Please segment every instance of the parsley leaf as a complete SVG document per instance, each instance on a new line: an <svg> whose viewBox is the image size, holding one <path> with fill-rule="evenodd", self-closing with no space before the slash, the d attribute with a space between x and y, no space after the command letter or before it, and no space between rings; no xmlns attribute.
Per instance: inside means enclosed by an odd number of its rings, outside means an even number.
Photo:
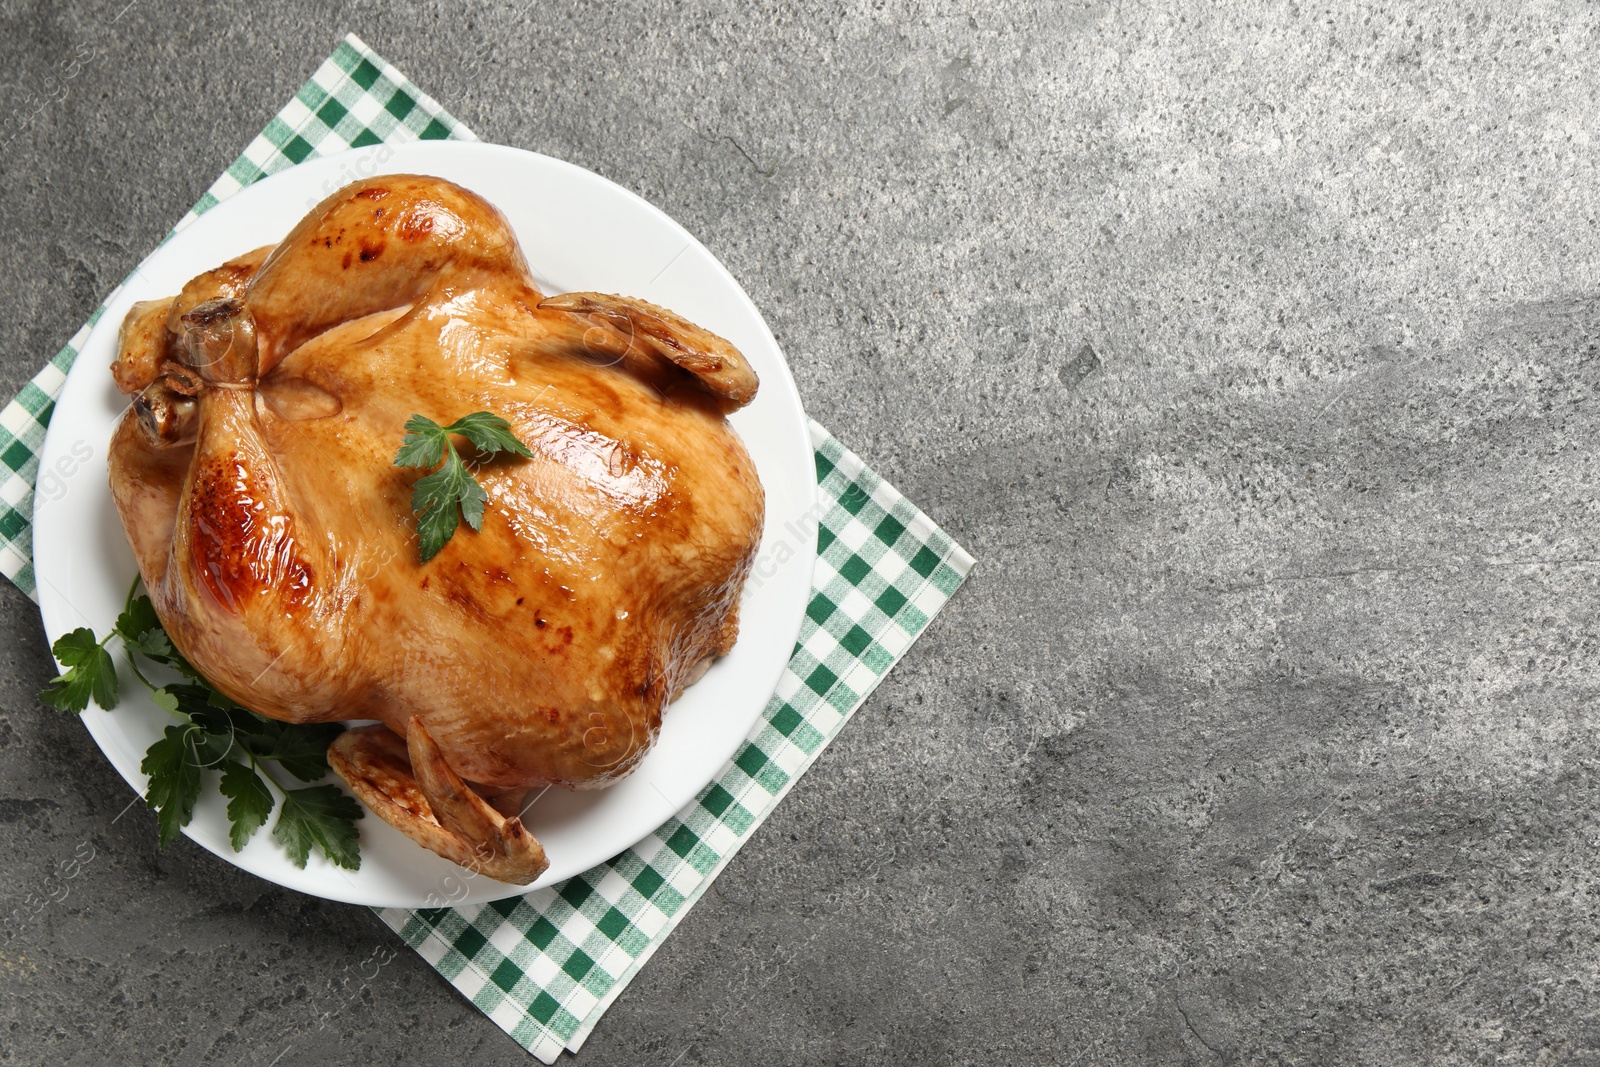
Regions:
<svg viewBox="0 0 1600 1067"><path fill-rule="evenodd" d="M296 866L303 869L313 846L337 866L356 871L360 868L359 832L354 823L364 815L358 803L331 784L287 791L272 834L283 846Z"/></svg>
<svg viewBox="0 0 1600 1067"><path fill-rule="evenodd" d="M253 767L247 764L230 760L224 765L219 786L221 794L230 799L226 809L230 824L230 842L235 852L241 850L256 831L264 825L274 806L274 798Z"/></svg>
<svg viewBox="0 0 1600 1067"><path fill-rule="evenodd" d="M208 731L228 737L251 756L276 762L300 781L313 782L325 776L330 770L326 755L328 746L345 729L340 723L316 723L290 724L260 716L199 685L174 685L167 688L177 696L181 711ZM219 699L228 705L219 707Z"/></svg>
<svg viewBox="0 0 1600 1067"><path fill-rule="evenodd" d="M394 461L395 466L432 467L439 463L448 444L447 432L434 421L418 414L413 414L406 423L404 428L407 432Z"/></svg>
<svg viewBox="0 0 1600 1067"><path fill-rule="evenodd" d="M418 514L418 533L421 559L424 563L437 554L454 533L459 523L457 502L460 498L463 482L477 486L457 456L453 453L440 470L419 479L415 486L411 502L412 510Z"/></svg>
<svg viewBox="0 0 1600 1067"><path fill-rule="evenodd" d="M270 750L259 752L261 756L275 761L293 776L305 782L315 782L329 772L327 750L330 743L343 732L343 725L336 723L292 725L282 730Z"/></svg>
<svg viewBox="0 0 1600 1067"><path fill-rule="evenodd" d="M466 467L449 435L458 434L466 438L483 454L507 452L527 458L533 453L515 436L507 420L483 410L465 416L445 427L423 416L414 414L405 424L406 432L393 465L428 468L443 461L442 466L416 481L410 505L418 517L419 554L423 563L431 560L454 535L463 517L473 530L480 530L487 494Z"/></svg>
<svg viewBox="0 0 1600 1067"><path fill-rule="evenodd" d="M175 702L178 712L199 721L209 729L223 731L235 728L232 718L224 709L217 708L210 700L211 689L205 685L194 683L174 683L164 687L160 692L168 693Z"/></svg>
<svg viewBox="0 0 1600 1067"><path fill-rule="evenodd" d="M229 760L235 749L235 738L231 732L223 731L212 731L196 727L189 739L193 759L201 770L218 768Z"/></svg>
<svg viewBox="0 0 1600 1067"><path fill-rule="evenodd" d="M465 483L461 486L459 500L462 516L474 531L480 530L485 506L487 502L487 495L478 482L468 474Z"/></svg>
<svg viewBox="0 0 1600 1067"><path fill-rule="evenodd" d="M69 668L38 695L43 703L60 710L73 713L83 712L91 699L104 710L110 710L118 704L119 690L115 666L110 655L88 627L80 627L58 639L52 646L52 654Z"/></svg>
<svg viewBox="0 0 1600 1067"><path fill-rule="evenodd" d="M125 609L119 616L115 625L115 631L128 643L137 645L142 636L153 631L161 634L163 641L166 637L150 597L142 595L130 599Z"/></svg>
<svg viewBox="0 0 1600 1067"><path fill-rule="evenodd" d="M530 458L532 454L528 447L513 434L510 424L504 419L486 411L479 411L463 417L443 430L448 433L457 433L467 438L477 449L487 454L508 451L525 458Z"/></svg>
<svg viewBox="0 0 1600 1067"><path fill-rule="evenodd" d="M189 823L201 788L200 765L193 757L194 748L188 735L196 729L193 725L169 725L163 735L147 751L139 769L150 778L145 799L148 806L158 812L158 843L164 847L176 839L182 827Z"/></svg>
<svg viewBox="0 0 1600 1067"><path fill-rule="evenodd" d="M171 663L178 655L163 630L148 631L137 638L125 639L128 646L137 650L149 658L164 663Z"/></svg>
<svg viewBox="0 0 1600 1067"><path fill-rule="evenodd" d="M130 652L136 651L154 661L172 667L193 680L201 680L199 674L176 650L165 632L149 596L130 597L125 610L118 616L114 633L121 637Z"/></svg>

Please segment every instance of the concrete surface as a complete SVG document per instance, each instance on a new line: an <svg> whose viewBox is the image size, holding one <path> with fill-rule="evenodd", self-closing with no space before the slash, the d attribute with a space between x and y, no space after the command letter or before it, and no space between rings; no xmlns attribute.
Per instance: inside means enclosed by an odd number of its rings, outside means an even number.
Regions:
<svg viewBox="0 0 1600 1067"><path fill-rule="evenodd" d="M1600 469L1599 15L1586 4L1416 4L1379 13L1340 3L928 5L534 5L213 4L99 3L3 0L0 71L17 106L74 56L86 55L67 89L0 153L0 392L10 395L154 243L348 30L355 30L486 137L570 159L645 195L702 237L752 293L787 351L809 409L980 557L974 578L614 1007L580 1058L584 1064L1600 1063L1599 815ZM92 847L65 900L7 925L0 951L0 1063L530 1063L524 1054L408 952L363 980L363 961L397 942L368 913L275 890L184 843L158 854L152 824L78 726L35 703L52 670L33 606L6 586L0 648L0 872L17 896Z"/></svg>

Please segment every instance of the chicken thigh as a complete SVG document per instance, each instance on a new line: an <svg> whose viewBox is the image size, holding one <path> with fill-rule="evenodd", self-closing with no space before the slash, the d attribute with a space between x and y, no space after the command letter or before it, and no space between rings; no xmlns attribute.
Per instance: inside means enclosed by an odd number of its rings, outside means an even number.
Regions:
<svg viewBox="0 0 1600 1067"><path fill-rule="evenodd" d="M732 344L641 300L587 292L547 298L537 290L506 219L480 197L436 177L383 176L348 186L318 205L283 241L197 277L175 298L135 306L123 327L115 380L134 399L114 433L109 464L114 498L145 584L174 646L223 693L263 715L289 722L371 719L381 724L345 731L330 748L330 763L372 811L436 853L495 878L526 885L547 867L543 851L514 813L531 787L599 788L630 772L659 734L663 708L735 642L739 597L763 530L764 495L752 461L724 416L753 399L757 378ZM456 439L488 498L480 531L462 526L427 563L420 559L411 495L421 470L393 465L405 422L415 412L444 425L477 410L502 416L533 454L480 456Z"/></svg>

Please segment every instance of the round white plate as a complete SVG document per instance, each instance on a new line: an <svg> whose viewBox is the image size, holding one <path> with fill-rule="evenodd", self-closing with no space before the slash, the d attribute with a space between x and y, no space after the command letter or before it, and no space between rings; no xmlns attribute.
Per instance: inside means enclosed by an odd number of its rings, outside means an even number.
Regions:
<svg viewBox="0 0 1600 1067"><path fill-rule="evenodd" d="M817 515L814 462L806 418L782 353L752 301L717 259L673 220L631 192L573 165L521 150L477 143L432 141L366 148L303 164L244 189L172 237L143 263L111 301L71 370L50 424L42 456L34 519L35 568L44 627L52 640L79 626L110 631L136 569L107 485L107 447L114 424L127 404L110 377L118 327L134 301L172 295L193 276L247 250L280 240L312 205L348 182L377 173L424 173L447 178L479 193L508 216L543 292L604 291L639 297L667 307L727 338L742 350L760 377L759 397L730 420L748 446L766 491L766 533L743 599L740 636L734 649L668 709L659 742L630 777L608 790L580 793L551 788L524 816L552 864L536 886L560 881L602 862L648 835L712 780L757 722L791 655L811 587ZM361 821L362 869L345 872L315 854L303 871L293 867L266 827L238 854L229 845L224 803L210 780L185 834L221 858L275 883L321 897L374 906L427 907L486 901L528 891L469 873L413 843L369 812ZM89 709L82 720L119 773L142 794L147 781L138 768L145 751L171 719L152 704L124 668L123 701L113 713Z"/></svg>

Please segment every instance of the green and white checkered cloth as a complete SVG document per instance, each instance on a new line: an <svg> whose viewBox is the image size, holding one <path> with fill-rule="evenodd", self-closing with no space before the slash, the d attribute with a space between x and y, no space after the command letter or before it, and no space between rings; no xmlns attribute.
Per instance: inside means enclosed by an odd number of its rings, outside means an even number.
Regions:
<svg viewBox="0 0 1600 1067"><path fill-rule="evenodd" d="M566 1048L576 1052L611 1003L964 580L974 561L930 520L817 424L811 423L822 508L813 594L793 657L757 728L712 785L649 837L605 863L557 886L487 905L424 910L384 909L379 916L474 1004L524 1047L549 1064ZM475 135L352 34L176 227L174 233L243 186L307 159L362 145L427 138L473 140ZM0 571L34 597L30 526L37 459L56 396L102 307L0 416Z"/></svg>

